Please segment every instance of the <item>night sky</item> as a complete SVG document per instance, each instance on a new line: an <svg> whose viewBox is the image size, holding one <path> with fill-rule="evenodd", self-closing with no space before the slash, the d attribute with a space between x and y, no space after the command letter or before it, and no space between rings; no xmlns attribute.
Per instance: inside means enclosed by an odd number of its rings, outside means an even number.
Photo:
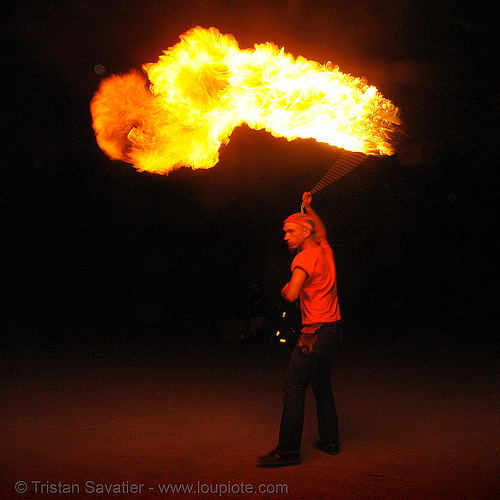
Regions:
<svg viewBox="0 0 500 500"><path fill-rule="evenodd" d="M102 78L155 62L162 51L178 42L179 35L197 25L233 34L242 49L270 40L288 52L324 63L330 60L344 72L364 77L400 108L405 130L397 156L369 159L355 171L317 194L312 203L325 221L337 263L341 310L354 335L374 331L383 336L395 328L445 330L450 338L485 340L499 310L496 265L497 218L495 176L497 166L498 88L490 15L479 2L398 0L372 1L235 1L77 0L15 2L2 23L2 146L0 187L1 263L0 320L9 342L49 342L81 327L91 336L95 325L126 324L120 335L157 328L164 332L194 316L204 319L214 335L223 317L242 315L251 284L261 284L271 303L279 302L279 291L288 279L290 257L282 240L282 219L300 209L301 193L313 187L338 157L340 150L308 140L287 141L243 126L235 130L228 145L220 149L220 161L213 169L198 171L183 168L168 176L136 172L131 165L109 160L96 144L88 105Z"/></svg>

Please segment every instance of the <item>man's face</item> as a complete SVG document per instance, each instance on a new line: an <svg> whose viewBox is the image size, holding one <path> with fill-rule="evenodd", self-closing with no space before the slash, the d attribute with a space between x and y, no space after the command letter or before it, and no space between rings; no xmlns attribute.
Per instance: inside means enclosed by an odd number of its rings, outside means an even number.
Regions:
<svg viewBox="0 0 500 500"><path fill-rule="evenodd" d="M301 249L302 245L311 232L308 229L300 225L293 223L284 223L283 230L285 233L284 239L290 249Z"/></svg>

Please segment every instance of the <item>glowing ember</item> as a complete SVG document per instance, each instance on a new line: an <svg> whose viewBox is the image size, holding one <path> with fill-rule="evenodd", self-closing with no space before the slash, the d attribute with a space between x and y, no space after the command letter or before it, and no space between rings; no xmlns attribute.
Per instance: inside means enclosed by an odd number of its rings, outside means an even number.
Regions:
<svg viewBox="0 0 500 500"><path fill-rule="evenodd" d="M351 151L373 154L389 155L394 152L390 137L399 121L397 108L364 80L343 73L329 62L323 65L300 56L296 58L269 42L257 45L252 49L240 50L233 35L223 35L215 28L205 29L197 27L180 36L181 41L162 55L156 63L150 63L143 66L150 83L149 90L145 75L135 70L123 76L113 75L102 82L91 103L93 125L99 146L109 157L131 163L138 169L167 174L177 167L210 168L218 162L220 145L227 144L234 128L244 123L254 129L264 129L274 136L288 139L309 138Z"/></svg>

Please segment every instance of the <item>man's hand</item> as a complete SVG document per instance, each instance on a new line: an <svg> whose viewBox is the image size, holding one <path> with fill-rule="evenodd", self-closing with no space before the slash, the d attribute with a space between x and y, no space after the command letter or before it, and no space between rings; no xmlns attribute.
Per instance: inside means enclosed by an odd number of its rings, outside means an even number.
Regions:
<svg viewBox="0 0 500 500"><path fill-rule="evenodd" d="M302 202L305 207L311 205L312 197L312 193L307 191L308 192L304 192L302 198Z"/></svg>
<svg viewBox="0 0 500 500"><path fill-rule="evenodd" d="M326 229L321 220L314 210L313 210L311 206L312 196L311 192L307 191L303 193L302 200L303 206L307 214L314 220L315 226L315 234L318 239L326 239L327 235L326 233Z"/></svg>

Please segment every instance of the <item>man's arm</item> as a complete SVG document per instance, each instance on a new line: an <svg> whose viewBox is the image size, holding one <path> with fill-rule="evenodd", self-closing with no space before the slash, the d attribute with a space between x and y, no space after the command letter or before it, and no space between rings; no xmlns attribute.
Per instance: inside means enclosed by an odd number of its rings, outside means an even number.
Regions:
<svg viewBox="0 0 500 500"><path fill-rule="evenodd" d="M297 266L292 272L292 276L289 283L287 283L281 291L282 297L289 302L293 302L297 299L307 277L307 274L305 270Z"/></svg>
<svg viewBox="0 0 500 500"><path fill-rule="evenodd" d="M312 196L311 192L304 192L303 195L302 200L304 208L308 216L314 221L315 225L315 231L316 237L327 240L327 234L326 229L320 218L315 211L311 207Z"/></svg>

